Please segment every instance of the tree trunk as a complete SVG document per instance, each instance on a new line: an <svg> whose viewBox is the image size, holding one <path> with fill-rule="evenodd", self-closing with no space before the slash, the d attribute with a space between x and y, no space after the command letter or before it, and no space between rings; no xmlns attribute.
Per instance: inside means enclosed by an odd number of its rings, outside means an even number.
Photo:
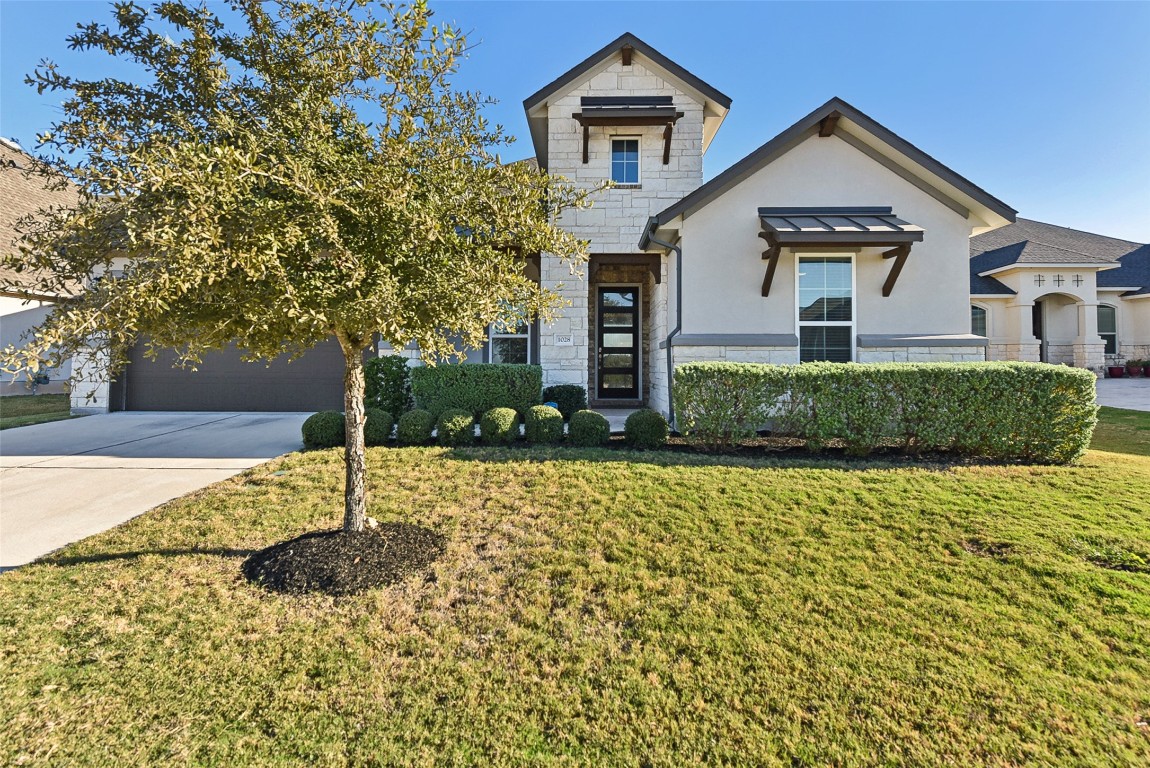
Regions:
<svg viewBox="0 0 1150 768"><path fill-rule="evenodd" d="M364 397L365 381L363 360L364 344L355 342L342 334L337 334L345 359L344 391L345 421L345 510L343 527L345 531L361 531L365 529L366 513L366 469L364 431L365 421L365 410Z"/></svg>

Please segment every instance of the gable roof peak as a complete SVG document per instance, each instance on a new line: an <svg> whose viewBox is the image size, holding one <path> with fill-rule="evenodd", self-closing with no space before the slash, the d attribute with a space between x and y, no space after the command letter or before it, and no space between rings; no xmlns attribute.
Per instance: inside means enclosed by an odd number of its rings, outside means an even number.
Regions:
<svg viewBox="0 0 1150 768"><path fill-rule="evenodd" d="M624 33L525 99L523 103L525 110L529 111L600 63L605 59L627 47L639 53L667 72L724 109L729 109L732 100L720 91L688 71L630 32Z"/></svg>
<svg viewBox="0 0 1150 768"><path fill-rule="evenodd" d="M647 249L651 227L660 227L705 205L810 137L838 137L941 200L946 200L953 209L969 217L972 205L978 207L991 230L1016 220L1017 211L877 122L836 95L697 189L652 218L640 241L640 249ZM903 163L892 163L891 157L902 158ZM852 126L848 132L843 126L844 119ZM869 137L865 142L859 135Z"/></svg>

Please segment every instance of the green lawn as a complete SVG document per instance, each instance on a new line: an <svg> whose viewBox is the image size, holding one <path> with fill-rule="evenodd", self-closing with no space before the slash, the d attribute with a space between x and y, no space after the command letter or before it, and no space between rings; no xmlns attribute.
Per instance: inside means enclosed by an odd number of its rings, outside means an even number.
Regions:
<svg viewBox="0 0 1150 768"><path fill-rule="evenodd" d="M760 460L598 451L478 449L371 449L369 459L374 517L426 524L448 535L448 549L432 576L353 598L291 598L265 593L239 577L244 552L340 521L342 469L338 450L288 455L0 578L0 764L393 765L1147 765L1150 761L1150 512L1150 456L1092 451L1075 467L955 466Z"/></svg>
<svg viewBox="0 0 1150 768"><path fill-rule="evenodd" d="M0 397L0 429L4 429L70 418L70 402L68 394L47 394L43 395L16 395Z"/></svg>
<svg viewBox="0 0 1150 768"><path fill-rule="evenodd" d="M1097 450L1150 456L1150 412L1101 407L1099 413L1099 422L1092 439L1091 448Z"/></svg>

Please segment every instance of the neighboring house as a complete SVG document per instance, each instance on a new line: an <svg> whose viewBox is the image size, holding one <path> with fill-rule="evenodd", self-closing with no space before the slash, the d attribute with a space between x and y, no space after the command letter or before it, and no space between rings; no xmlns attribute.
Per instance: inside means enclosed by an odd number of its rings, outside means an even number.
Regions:
<svg viewBox="0 0 1150 768"><path fill-rule="evenodd" d="M1026 360L1068 364L1097 371L1105 364L1115 364L1130 359L1150 359L1150 245L1135 243L1020 218L1012 225L972 238L970 263L972 331L989 338L988 358L994 360Z"/></svg>
<svg viewBox="0 0 1150 768"><path fill-rule="evenodd" d="M1026 227L1048 227L1016 218L1016 211L850 105L833 98L704 185L703 158L730 109L731 99L629 33L625 33L523 101L539 167L589 186L611 179L616 186L598 196L592 208L566 213L560 224L590 243L590 261L577 273L548 253L525 260L525 272L569 302L555 323L491 329L484 348L465 351L468 362L539 363L546 384L573 383L587 388L592 406L670 409L669 382L674 365L699 360L798 363L804 361L974 361L988 358L1057 359L1098 368L1108 331L1096 328L1095 303L1117 302L1115 352L1137 355L1146 343L1146 257L1144 247L1073 233L1100 242L1078 247L1026 235ZM323 350L314 351L294 382L221 354L193 373L134 359L121 381L101 394L103 407L135 409L266 410L337 408L341 367ZM1031 270L1029 240L1076 251L1074 260L1041 262L1065 279L1090 281L1090 290L1034 293L1019 287ZM1044 314L1045 347L1026 335L1034 298ZM1072 335L1067 305L1080 307ZM401 351L415 363L417 349Z"/></svg>
<svg viewBox="0 0 1150 768"><path fill-rule="evenodd" d="M74 189L55 190L46 188L42 178L25 174L30 164L30 157L14 142L0 138L0 248L5 256L16 252L17 224L20 219L43 208L73 204L77 197ZM27 331L43 322L59 295L45 294L36 288L32 275L0 267L0 349L10 345L19 346ZM47 383L37 385L36 391L42 393L65 392L71 372L71 362L58 367L34 372L25 371L14 377L5 373L0 380L0 395L31 393L30 377L36 372L48 378Z"/></svg>

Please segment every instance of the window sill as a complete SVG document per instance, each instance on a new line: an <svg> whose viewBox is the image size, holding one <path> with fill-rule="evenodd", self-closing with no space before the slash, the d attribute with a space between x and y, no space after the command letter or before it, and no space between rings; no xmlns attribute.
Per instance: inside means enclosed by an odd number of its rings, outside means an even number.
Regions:
<svg viewBox="0 0 1150 768"><path fill-rule="evenodd" d="M612 188L614 189L627 190L631 190L642 189L642 184L621 184L615 183Z"/></svg>

